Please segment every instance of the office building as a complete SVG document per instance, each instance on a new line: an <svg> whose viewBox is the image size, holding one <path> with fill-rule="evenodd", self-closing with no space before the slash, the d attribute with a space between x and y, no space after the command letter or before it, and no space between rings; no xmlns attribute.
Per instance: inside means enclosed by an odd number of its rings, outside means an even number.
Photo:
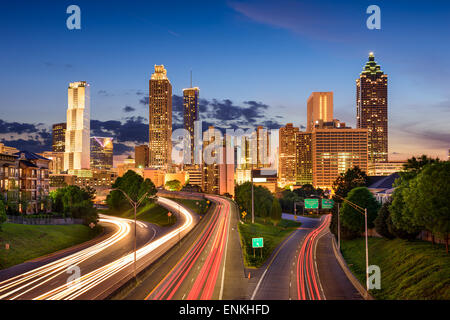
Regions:
<svg viewBox="0 0 450 320"><path fill-rule="evenodd" d="M89 169L90 165L90 85L84 81L70 83L68 89L68 106L67 115L65 144L64 167L64 171L72 170Z"/></svg>
<svg viewBox="0 0 450 320"><path fill-rule="evenodd" d="M147 145L138 145L140 146L135 146L135 164L136 168L145 168L149 167L149 146Z"/></svg>
<svg viewBox="0 0 450 320"><path fill-rule="evenodd" d="M150 167L168 169L171 164L172 142L171 138L172 132L172 86L167 76L167 72L163 65L155 65L155 70L149 82L149 163Z"/></svg>
<svg viewBox="0 0 450 320"><path fill-rule="evenodd" d="M369 163L388 162L388 100L388 76L382 71L380 66L375 61L373 53L370 53L369 58L360 75L356 82L357 127L358 128L364 128L368 130L368 143Z"/></svg>
<svg viewBox="0 0 450 320"><path fill-rule="evenodd" d="M312 132L296 132L295 138L296 148L295 168L296 184L300 185L311 184L313 183L312 153Z"/></svg>
<svg viewBox="0 0 450 320"><path fill-rule="evenodd" d="M191 88L183 89L183 101L184 123L184 128L189 132L190 140L190 164L195 164L194 151L194 127L195 121L199 121L199 105L198 107L199 99L199 88L197 87Z"/></svg>
<svg viewBox="0 0 450 320"><path fill-rule="evenodd" d="M315 123L321 120L324 122L328 122L333 120L333 92L313 92L310 96L307 101L307 126L306 131L311 131Z"/></svg>
<svg viewBox="0 0 450 320"><path fill-rule="evenodd" d="M90 150L91 148L91 160L90 158L91 164L91 169L102 170L110 170L113 166L113 138L109 137L100 137L94 136L96 137L91 137Z"/></svg>
<svg viewBox="0 0 450 320"><path fill-rule="evenodd" d="M367 172L368 166L368 147L367 149L368 136L367 129L354 129L344 126L346 125L335 120L332 122L324 123L320 121L314 128L311 136L312 150L313 186L324 189L331 189L334 181L341 173L345 173L347 170L357 166L363 171Z"/></svg>
<svg viewBox="0 0 450 320"><path fill-rule="evenodd" d="M296 182L296 135L299 131L299 127L294 127L292 123L288 123L285 127L281 127L279 130L279 151L278 158L279 156L278 165L278 183L280 187L285 187L286 185L295 184Z"/></svg>
<svg viewBox="0 0 450 320"><path fill-rule="evenodd" d="M55 152L65 152L65 147L66 127L66 123L57 123L59 124L54 124L52 127L52 151Z"/></svg>

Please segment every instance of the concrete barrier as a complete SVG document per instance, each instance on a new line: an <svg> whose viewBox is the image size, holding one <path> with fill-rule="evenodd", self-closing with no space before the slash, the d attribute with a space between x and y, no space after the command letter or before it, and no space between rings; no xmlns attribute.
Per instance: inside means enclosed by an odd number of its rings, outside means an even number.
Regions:
<svg viewBox="0 0 450 320"><path fill-rule="evenodd" d="M349 280L365 300L374 300L374 299L370 294L353 274L346 263L341 253L337 248L336 240L335 239L334 235L332 235L332 244L334 253L336 258L342 269L346 275Z"/></svg>

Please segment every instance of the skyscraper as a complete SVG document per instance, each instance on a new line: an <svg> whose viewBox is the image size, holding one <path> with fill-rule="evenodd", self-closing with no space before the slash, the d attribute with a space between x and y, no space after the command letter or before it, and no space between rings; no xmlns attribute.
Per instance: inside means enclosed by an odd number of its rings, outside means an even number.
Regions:
<svg viewBox="0 0 450 320"><path fill-rule="evenodd" d="M296 146L296 156L295 160L296 166L295 170L296 178L296 183L300 185L309 184L313 184L312 158L312 132L296 132L295 140Z"/></svg>
<svg viewBox="0 0 450 320"><path fill-rule="evenodd" d="M184 121L184 128L189 132L190 138L190 154L191 164L194 164L194 123L199 120L199 110L198 106L199 96L199 90L198 86L193 88L189 88L183 89L183 99Z"/></svg>
<svg viewBox="0 0 450 320"><path fill-rule="evenodd" d="M90 165L90 85L84 81L70 83L68 89L68 96L67 125L65 141L64 169L65 171L70 170L89 169Z"/></svg>
<svg viewBox="0 0 450 320"><path fill-rule="evenodd" d="M360 75L356 82L357 127L358 128L368 128L368 150L370 163L388 162L388 132L387 85L388 77L384 73L376 62L373 53L369 53L369 58Z"/></svg>
<svg viewBox="0 0 450 320"><path fill-rule="evenodd" d="M66 127L66 123L57 123L59 124L54 124L52 127L52 151L55 152L64 152L65 150L65 141Z"/></svg>
<svg viewBox="0 0 450 320"><path fill-rule="evenodd" d="M278 177L279 185L283 187L287 185L296 183L296 135L299 131L299 127L294 127L292 123L288 123L285 127L281 127L279 130L279 150L278 173Z"/></svg>
<svg viewBox="0 0 450 320"><path fill-rule="evenodd" d="M90 146L91 154L91 169L106 170L110 170L113 166L113 138L109 137L92 137Z"/></svg>
<svg viewBox="0 0 450 320"><path fill-rule="evenodd" d="M319 120L326 122L333 121L333 92L313 92L310 96L307 101L307 126L306 130L309 132Z"/></svg>
<svg viewBox="0 0 450 320"><path fill-rule="evenodd" d="M171 163L172 143L171 137L172 133L172 86L167 76L167 72L163 65L155 65L155 72L153 73L149 82L149 163L150 167L157 168L168 169Z"/></svg>
<svg viewBox="0 0 450 320"><path fill-rule="evenodd" d="M209 126L208 130L203 133L203 145L204 155L203 159L204 163L203 167L204 171L204 182L203 191L207 193L215 194L219 194L220 190L220 170L219 163L222 156L221 154L223 150L221 148L223 144L223 138L220 132L213 126Z"/></svg>

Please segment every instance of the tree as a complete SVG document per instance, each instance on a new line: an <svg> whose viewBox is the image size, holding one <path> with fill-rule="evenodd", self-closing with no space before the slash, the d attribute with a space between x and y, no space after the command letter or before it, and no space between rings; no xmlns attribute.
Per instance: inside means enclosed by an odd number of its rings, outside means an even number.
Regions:
<svg viewBox="0 0 450 320"><path fill-rule="evenodd" d="M148 198L156 194L157 190L153 183L150 179L144 179L139 175L132 170L128 170L122 177L117 178L113 185L112 184L112 189L119 189L126 193L133 201L138 201L146 192ZM130 204L123 193L118 190L113 190L107 197L106 201L109 207L113 210L121 210L125 209L130 208ZM146 200L143 202L147 202L150 200Z"/></svg>
<svg viewBox="0 0 450 320"><path fill-rule="evenodd" d="M165 184L166 189L170 191L177 191L181 190L182 186L181 187L181 182L178 180L169 180L171 181L167 181Z"/></svg>
<svg viewBox="0 0 450 320"><path fill-rule="evenodd" d="M302 198L295 192L288 190L283 190L281 193L281 197L279 200L282 210L282 212L289 213L293 213L294 211L294 203L297 202L303 201L303 198Z"/></svg>
<svg viewBox="0 0 450 320"><path fill-rule="evenodd" d="M89 225L91 222L96 223L98 219L98 214L96 209L93 205L92 196L88 191L77 186L66 186L50 193L50 195L52 202L53 211L62 214L62 215L78 219L82 219L84 224Z"/></svg>
<svg viewBox="0 0 450 320"><path fill-rule="evenodd" d="M339 176L334 182L332 187L335 192L335 194L343 198L346 198L349 192L355 188L358 187L366 186L368 182L368 177L365 172L361 170L357 165ZM333 199L338 202L342 201L338 196Z"/></svg>
<svg viewBox="0 0 450 320"><path fill-rule="evenodd" d="M362 208L367 208L367 215L368 228L373 228L375 219L380 206L370 191L365 187L357 187L350 191L346 199ZM340 213L341 218L342 226L346 227L351 232L356 234L360 234L365 231L365 221L364 214L358 211L346 202L344 202Z"/></svg>
<svg viewBox="0 0 450 320"><path fill-rule="evenodd" d="M387 221L389 230L389 232L402 239L412 240L416 238L421 229L414 221L412 214L408 209L405 202L404 197L404 192L408 187L408 181L404 180L401 185L397 187L394 191L392 195L392 201L388 208L390 213L389 220Z"/></svg>
<svg viewBox="0 0 450 320"><path fill-rule="evenodd" d="M273 224L277 225L281 219L282 215L282 212L280 204L277 198L275 196L273 199L271 210L271 220L275 223Z"/></svg>
<svg viewBox="0 0 450 320"><path fill-rule="evenodd" d="M316 189L310 184L305 184L300 187L302 188L295 189L293 192L299 196L302 199L311 197L311 195L321 197L323 194L323 190L319 189L321 188Z"/></svg>
<svg viewBox="0 0 450 320"><path fill-rule="evenodd" d="M273 196L269 190L266 187L254 185L254 202L255 215L264 218L269 217L272 208ZM251 182L245 182L245 183L235 186L235 200L239 207L241 211L245 211L249 214L251 214L252 205L251 204Z"/></svg>
<svg viewBox="0 0 450 320"><path fill-rule="evenodd" d="M421 226L432 232L433 235L437 235L446 240L446 249L448 254L448 235L450 231L450 207L449 203L450 195L450 162L437 162L426 165L420 173L413 179L409 183L409 188L403 189L403 194L406 205L406 211L411 213L412 219L417 226Z"/></svg>
<svg viewBox="0 0 450 320"><path fill-rule="evenodd" d="M389 229L389 224L388 219L390 219L390 214L389 210L390 202L385 202L381 207L375 220L374 221L375 228L378 234L379 234L385 238L390 239L394 239L395 235L390 232Z"/></svg>

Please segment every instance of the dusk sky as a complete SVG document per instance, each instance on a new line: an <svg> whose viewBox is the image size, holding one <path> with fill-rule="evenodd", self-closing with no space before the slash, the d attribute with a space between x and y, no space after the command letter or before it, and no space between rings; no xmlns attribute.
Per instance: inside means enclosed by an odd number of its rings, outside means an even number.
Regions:
<svg viewBox="0 0 450 320"><path fill-rule="evenodd" d="M424 153L446 159L450 143L450 22L450 1L442 1L284 1L48 1L0 1L0 34L1 38L0 63L0 140L6 144L35 151L50 150L50 124L66 121L67 87L69 82L86 80L91 86L91 131L93 135L114 135L117 143L115 155L130 151L133 144L148 142L148 82L156 64L164 64L173 87L174 101L174 123L180 125L182 89L189 86L191 69L193 73L193 85L200 88L202 120L222 128L261 125L276 128L291 121L296 126L306 125L306 101L312 91L334 91L334 117L354 127L356 122L355 82L372 50L382 70L388 74L389 146L390 160L401 159ZM81 30L68 30L66 26L66 9L71 3L81 7ZM381 9L381 30L369 30L366 26L366 7L376 3Z"/></svg>

